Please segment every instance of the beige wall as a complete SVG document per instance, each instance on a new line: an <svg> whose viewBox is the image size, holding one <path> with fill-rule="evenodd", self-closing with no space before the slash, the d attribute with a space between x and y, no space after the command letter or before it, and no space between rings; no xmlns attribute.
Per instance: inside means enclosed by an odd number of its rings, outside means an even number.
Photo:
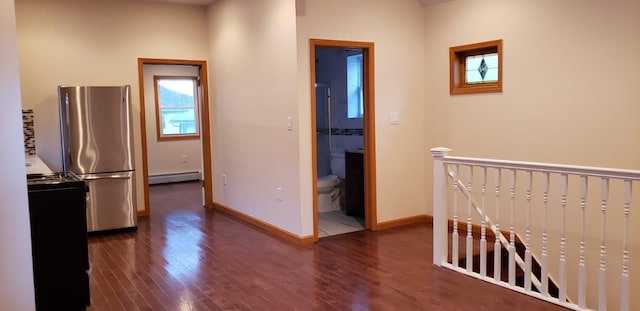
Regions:
<svg viewBox="0 0 640 311"><path fill-rule="evenodd" d="M640 169L640 140L630 138L640 133L640 123L636 121L640 112L640 94L636 87L640 74L640 49L638 16L640 3L631 0L599 1L510 1L494 0L481 2L457 0L426 8L426 59L429 65L426 71L426 104L433 107L433 114L425 114L425 122L438 124L441 134L435 138L435 144L451 147L456 154L538 161ZM504 38L504 91L500 93L476 95L449 96L448 47L463 44L485 41Z"/></svg>
<svg viewBox="0 0 640 311"><path fill-rule="evenodd" d="M203 59L204 43L203 36L209 31L209 48L212 66L211 75L214 163L215 200L301 236L313 234L310 128L308 57L308 38L371 41L376 43L376 116L378 191L378 222L424 214L427 210L425 200L430 188L430 178L425 183L424 168L425 147L421 145L423 129L421 120L424 94L421 87L423 79L421 51L423 47L422 8L417 1L406 0L401 7L385 1L367 2L371 10L363 10L355 3L335 11L329 2L281 1L259 2L219 2L209 8L209 27L199 29L200 23L206 19L198 8L140 3L90 3L74 1L52 3L35 0L21 0L18 7L18 26L21 68L24 73L23 106L36 109L38 153L55 169L60 161L55 87L59 84L132 84L135 107L139 110L135 65L136 57L189 58ZM122 19L117 22L85 17L122 10ZM174 20L186 21L181 27L159 24L170 10ZM388 123L389 112L400 112L400 125L391 127ZM54 12L79 18L79 24L54 18ZM105 38L114 43L116 37L123 41L121 51L104 44ZM294 131L286 131L287 117L294 118ZM222 186L222 174L227 174L228 185ZM326 28L325 21L330 19L337 22ZM139 138L139 125L136 119L136 134ZM352 27L354 19L361 27ZM252 195L246 196L246 189L251 189ZM50 62L51 56L62 61ZM138 168L142 161L138 153Z"/></svg>
<svg viewBox="0 0 640 311"><path fill-rule="evenodd" d="M389 1L219 0L207 10L198 7L125 1L18 0L16 13L23 108L35 109L38 152L55 170L60 164L56 86L82 84L132 84L135 107L139 110L137 83L137 57L192 59L210 59L215 201L301 236L312 235L312 181L309 72L309 38L375 42L376 132L378 222L431 213L431 158L426 150L440 145L452 148L457 155L640 169L639 110L640 92L636 86L640 78L640 3L633 0L595 1L557 1L455 0L424 8L415 0ZM448 47L499 38L504 39L504 92L496 94L449 96L448 86ZM12 229L12 241L2 244L2 257L3 286L16 291L3 291L2 303L16 303L8 308L23 309L21 304L30 302L30 271L26 266L14 267L15 262L27 263L26 211L2 211L3 227ZM22 166L21 154L9 155L2 189L17 207L26 205L25 186L16 186L14 181L25 173L12 170ZM9 87L3 106L19 101L17 74L11 68L16 58L9 49L2 49L1 87ZM18 105L14 114L4 114L2 142L18 151ZM2 42L14 41L11 1L1 0ZM632 247L637 253L640 230L637 213L633 213ZM400 126L390 126L388 120L390 112L400 112ZM137 166L141 167L140 141L136 140ZM294 117L294 131L287 131L287 117ZM632 286L638 287L638 272L633 270ZM136 137L140 137L140 125L136 118ZM14 232L23 232L18 244ZM227 174L227 185L223 185L221 175ZM619 219L608 226L619 227Z"/></svg>
<svg viewBox="0 0 640 311"><path fill-rule="evenodd" d="M377 191L377 223L428 213L426 198L430 199L431 179L425 177L425 172L430 173L430 167L425 171L425 158L428 153L425 149L424 104L425 93L424 50L425 45L423 8L418 1L412 0L393 1L375 0L346 1L332 0L315 1L297 0L298 106L300 125L300 172L304 228L306 233L312 229L311 190L312 182L310 107L309 38L373 42L375 46L375 115ZM390 112L398 112L400 124L396 126L389 125Z"/></svg>
<svg viewBox="0 0 640 311"><path fill-rule="evenodd" d="M206 41L206 12L202 7L119 0L111 1L90 1L68 0L55 1L35 0L17 0L16 11L23 108L34 108L37 151L41 158L55 170L61 169L61 162L57 102L57 85L131 85L135 116L139 114L139 102L137 58L206 59L208 55ZM139 171L142 167L140 122L137 116L134 120L136 167ZM137 174L138 193L142 193L142 174ZM144 207L144 196L138 195L138 210Z"/></svg>
<svg viewBox="0 0 640 311"><path fill-rule="evenodd" d="M452 148L454 155L636 169L640 169L640 121L640 92L637 85L640 78L640 2L631 0L597 1L507 1L501 0L481 1L457 0L427 7L425 11L426 47L426 110L424 120L437 135L426 141L427 148L440 145ZM449 96L448 47L494 39L504 39L504 88L503 93ZM612 203L607 224L609 238L618 243L609 243L608 271L619 271L621 259L620 250L622 216L619 204ZM587 217L588 246L596 250L587 259L591 270L597 266L600 224L597 183ZM631 258L639 258L640 217L632 212ZM578 229L576 209L569 209L569 233L574 242ZM614 307L619 299L617 290L620 278L611 279L608 284L610 301ZM572 287L576 284L575 260L576 247L569 250L571 259L569 281ZM554 256L558 254L559 229L555 228L552 236ZM597 279L591 275L589 302L592 307L596 300L593 290ZM632 286L639 286L640 271L632 270ZM557 276L557 261L553 260L552 274ZM559 226L559 217L555 213L551 223ZM638 298L634 297L635 307L640 306ZM574 200L569 206L576 207Z"/></svg>
<svg viewBox="0 0 640 311"><path fill-rule="evenodd" d="M311 235L311 230L301 228L301 209L308 210L312 206L300 204L299 155L298 135L302 129L298 120L296 67L295 4L294 0L265 0L255 1L219 0L209 7L210 81L211 86L213 158L215 201L297 235ZM293 131L287 131L288 117L293 117ZM222 184L222 173L227 175L227 185ZM278 194L277 188L283 189Z"/></svg>
<svg viewBox="0 0 640 311"><path fill-rule="evenodd" d="M0 92L3 98L0 104L2 111L0 115L0 144L3 148L2 165L2 174L0 178L0 196L2 200L0 207L0 310L35 310L29 220L22 134L20 85L18 67L18 59L14 4L13 0L0 0L0 41L3 45L0 49Z"/></svg>
<svg viewBox="0 0 640 311"><path fill-rule="evenodd" d="M184 76L195 77L199 76L199 67L191 66L157 65L144 65L145 104L147 147L148 173L151 176L161 174L166 174L197 171L202 172L201 139L173 140L158 141L157 136L156 108L155 97L154 76Z"/></svg>

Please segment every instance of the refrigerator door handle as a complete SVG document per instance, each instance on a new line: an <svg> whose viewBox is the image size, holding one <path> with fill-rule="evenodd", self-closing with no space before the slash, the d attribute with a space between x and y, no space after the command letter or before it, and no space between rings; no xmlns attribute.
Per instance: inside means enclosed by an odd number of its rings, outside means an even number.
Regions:
<svg viewBox="0 0 640 311"><path fill-rule="evenodd" d="M72 166L71 162L72 160L70 151L67 145L69 138L65 133L69 133L70 127L70 109L69 105L70 105L69 93L63 90L62 86L58 86L59 97L62 99L64 92L64 102L60 107L60 122L61 128L65 128L61 132L61 140L63 161L62 162L63 166L62 168L64 172L68 171L68 166ZM64 114L62 110L62 109L64 109Z"/></svg>
<svg viewBox="0 0 640 311"><path fill-rule="evenodd" d="M69 96L68 92L66 93L65 94L65 101L66 117L65 119L66 133L69 133L70 129L70 123L69 119L70 115L69 100ZM64 150L65 154L65 158L68 159L68 164L69 166L73 166L71 154L69 149ZM63 170L67 172L66 160L65 162L63 158ZM69 138L67 137L63 137L62 143L64 147L66 144L65 140Z"/></svg>
<svg viewBox="0 0 640 311"><path fill-rule="evenodd" d="M90 175L84 175L83 174L82 179L87 180L93 180L114 179L131 179L132 177L131 172L126 172L128 173L116 173L110 174Z"/></svg>

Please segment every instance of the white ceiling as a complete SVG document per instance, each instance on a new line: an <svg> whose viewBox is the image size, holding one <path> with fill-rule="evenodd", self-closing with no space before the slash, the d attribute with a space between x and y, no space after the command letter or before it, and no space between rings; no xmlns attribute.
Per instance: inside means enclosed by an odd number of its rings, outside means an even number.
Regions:
<svg viewBox="0 0 640 311"><path fill-rule="evenodd" d="M425 6L427 6L436 4L448 1L453 1L451 0L418 0Z"/></svg>
<svg viewBox="0 0 640 311"><path fill-rule="evenodd" d="M205 6L213 3L216 0L143 0L146 1L153 2L157 2L176 3L181 4L200 5ZM453 1L451 0L417 0L425 6L427 6L448 1Z"/></svg>
<svg viewBox="0 0 640 311"><path fill-rule="evenodd" d="M143 1L154 2L177 3L180 4L199 5L205 6L210 4L214 2L216 0L145 0Z"/></svg>

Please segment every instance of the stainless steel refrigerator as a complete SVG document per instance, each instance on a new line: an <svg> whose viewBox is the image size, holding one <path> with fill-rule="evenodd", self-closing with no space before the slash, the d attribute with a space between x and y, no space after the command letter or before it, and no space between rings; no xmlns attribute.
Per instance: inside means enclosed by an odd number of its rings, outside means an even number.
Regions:
<svg viewBox="0 0 640 311"><path fill-rule="evenodd" d="M76 173L89 187L87 207L87 228L89 232L119 230L135 230L137 226L137 211L136 206L132 114L130 86L90 86L58 87L63 164L63 171Z"/></svg>

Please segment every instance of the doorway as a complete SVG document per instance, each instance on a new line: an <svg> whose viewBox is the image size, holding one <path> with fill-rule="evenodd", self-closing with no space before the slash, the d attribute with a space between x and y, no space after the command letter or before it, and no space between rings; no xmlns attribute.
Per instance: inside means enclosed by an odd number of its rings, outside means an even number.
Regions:
<svg viewBox="0 0 640 311"><path fill-rule="evenodd" d="M199 138L195 144L199 145L189 149L196 149L199 154L191 156L185 149L178 156L179 165L198 167L201 173L197 178L201 180L202 186L202 202L204 206L209 207L213 205L213 190L210 182L212 174L210 140L210 127L208 97L208 82L206 61L188 60L173 60L138 58L138 67L140 98L140 112L141 124L143 165L142 169L143 179L143 194L145 198L144 210L138 211L139 216L150 216L149 177L149 146L148 137L155 137L156 132L149 136L147 111L152 109L156 112L158 92L154 94L147 94L150 87L145 87L145 81L149 84L149 74L145 79L145 70L154 72L152 78L157 90L158 81L177 82L171 80L192 80L196 86L192 96L198 97L199 107L193 108L196 112L195 118L198 122L197 130ZM153 178L159 179L181 181L181 179L187 180L191 177L181 173L179 174L159 174ZM163 136L160 126L156 126L157 130L157 140L171 142L173 138L170 132L164 133L169 135ZM173 122L176 127L183 128L188 131L194 127L189 123L183 122ZM156 118L154 124L164 124L161 115L156 113ZM170 75L158 74L158 70L169 70ZM157 100L149 101L149 95ZM173 112L167 109L167 115ZM182 74L174 74L175 70ZM186 69L187 74L183 74ZM192 162L200 162L196 164Z"/></svg>
<svg viewBox="0 0 640 311"><path fill-rule="evenodd" d="M345 220L348 226L364 228L370 230L375 230L377 225L375 190L374 73L374 44L369 42L340 41L311 39L310 44L312 133L313 193L314 236L317 239L328 235L320 226L320 220L324 225L327 219ZM340 73L327 75L326 73L336 69L327 68L322 66L342 68ZM357 217L342 218L342 215ZM347 228L345 232L354 231ZM339 228L334 232L341 233ZM333 75L337 78L328 77Z"/></svg>

